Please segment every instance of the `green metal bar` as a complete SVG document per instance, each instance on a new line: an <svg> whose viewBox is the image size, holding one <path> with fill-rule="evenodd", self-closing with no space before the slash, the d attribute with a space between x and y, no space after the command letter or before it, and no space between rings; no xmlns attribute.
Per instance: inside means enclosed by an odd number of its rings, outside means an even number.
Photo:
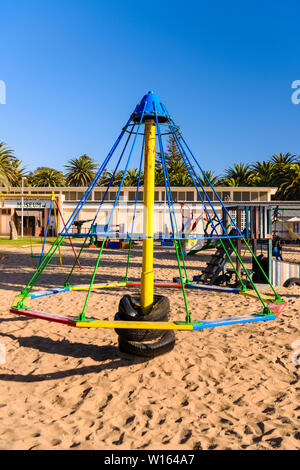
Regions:
<svg viewBox="0 0 300 470"><path fill-rule="evenodd" d="M189 281L187 273L186 265L184 260L184 256L182 248L182 244L180 240L178 240L181 254L183 265L185 273L186 283L189 283Z"/></svg>
<svg viewBox="0 0 300 470"><path fill-rule="evenodd" d="M242 280L242 279L239 274L235 267L233 262L221 238L220 241L224 250L233 269L238 278L242 285L242 289L245 290L246 290L246 287Z"/></svg>
<svg viewBox="0 0 300 470"><path fill-rule="evenodd" d="M181 267L180 262L179 252L178 249L177 242L175 239L174 242L176 251L177 259L179 270L182 288L184 299L186 311L186 323L192 323L192 319L189 312L188 307L186 294L184 284Z"/></svg>
<svg viewBox="0 0 300 470"><path fill-rule="evenodd" d="M21 295L23 295L23 297L19 303L17 304L21 306L22 306L22 304L25 299L29 294L36 283L38 279L42 273L53 257L57 249L58 249L65 237L63 236L58 236L42 262L33 275L25 288L21 291Z"/></svg>
<svg viewBox="0 0 300 470"><path fill-rule="evenodd" d="M247 276L260 300L264 308L264 312L265 314L269 314L270 312L270 310L265 303L251 277L243 262L236 249L231 239L229 239L235 253L243 268L246 273ZM246 244L251 253L251 250L248 244L244 238L243 239Z"/></svg>
<svg viewBox="0 0 300 470"><path fill-rule="evenodd" d="M76 259L75 257L75 260L70 272L64 284L64 287L68 287L69 285L69 281L72 275L78 260L83 250L87 240L90 237L88 236L87 236L84 241L82 245L78 255Z"/></svg>
<svg viewBox="0 0 300 470"><path fill-rule="evenodd" d="M86 320L85 313L88 301L92 288L96 274L99 264L101 256L104 246L106 239L107 238L104 238L101 246L95 267L93 273L91 281L87 295L85 301L82 313L79 316L79 321L84 321Z"/></svg>
<svg viewBox="0 0 300 470"><path fill-rule="evenodd" d="M130 258L131 252L132 242L132 238L130 238L129 249L128 253L126 269L125 278L125 282L128 282L128 274Z"/></svg>
<svg viewBox="0 0 300 470"><path fill-rule="evenodd" d="M282 300L279 294L277 293L265 272L264 271L257 258L251 249L249 245L245 239L243 239L247 247L257 263L262 272L268 283L272 289L276 297L276 300Z"/></svg>

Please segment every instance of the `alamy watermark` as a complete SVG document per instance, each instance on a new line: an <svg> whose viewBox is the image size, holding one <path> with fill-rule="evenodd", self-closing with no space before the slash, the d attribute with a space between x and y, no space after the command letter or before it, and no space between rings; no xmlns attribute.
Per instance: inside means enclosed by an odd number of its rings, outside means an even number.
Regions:
<svg viewBox="0 0 300 470"><path fill-rule="evenodd" d="M4 81L2 80L0 80L0 104L6 104L6 85Z"/></svg>
<svg viewBox="0 0 300 470"><path fill-rule="evenodd" d="M293 342L291 346L292 346L293 350L294 348L295 350L292 354L292 360L293 364L298 365L300 365L300 340L297 340Z"/></svg>
<svg viewBox="0 0 300 470"><path fill-rule="evenodd" d="M292 83L291 88L296 90L292 93L291 98L292 103L296 105L300 103L300 80L294 80Z"/></svg>
<svg viewBox="0 0 300 470"><path fill-rule="evenodd" d="M6 348L4 343L0 342L0 366L2 363L2 365L6 363Z"/></svg>

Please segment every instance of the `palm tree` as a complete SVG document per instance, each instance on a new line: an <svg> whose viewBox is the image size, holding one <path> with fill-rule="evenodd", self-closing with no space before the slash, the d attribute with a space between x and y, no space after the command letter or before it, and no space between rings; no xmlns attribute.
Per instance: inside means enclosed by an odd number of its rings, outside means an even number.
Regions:
<svg viewBox="0 0 300 470"><path fill-rule="evenodd" d="M275 199L284 200L300 200L300 163L295 163L287 166L282 176L281 183L280 187L275 195Z"/></svg>
<svg viewBox="0 0 300 470"><path fill-rule="evenodd" d="M114 170L109 171L105 170L99 182L99 186L108 186L108 185L116 187L116 186L120 186L120 185L124 172L123 170L117 170L115 173Z"/></svg>
<svg viewBox="0 0 300 470"><path fill-rule="evenodd" d="M294 164L300 163L299 157L295 155L291 155L289 152L284 154L280 153L279 154L275 154L271 157L271 161L273 164L273 185L279 187L280 187L282 183L286 181L286 177L289 167Z"/></svg>
<svg viewBox="0 0 300 470"><path fill-rule="evenodd" d="M11 179L13 176L12 163L15 159L14 153L11 149L6 146L8 145L4 142L0 142L0 170L1 174L5 176L9 183L10 183Z"/></svg>
<svg viewBox="0 0 300 470"><path fill-rule="evenodd" d="M240 164L235 164L231 167L225 171L225 175L221 183L227 186L252 186L252 178L253 174L251 168L249 164L239 163Z"/></svg>
<svg viewBox="0 0 300 470"><path fill-rule="evenodd" d="M65 167L67 170L66 177L66 181L68 186L79 187L85 187L89 185L95 176L95 171L99 166L88 156L85 154L77 158L71 159Z"/></svg>
<svg viewBox="0 0 300 470"><path fill-rule="evenodd" d="M44 167L39 167L30 178L30 182L32 186L37 187L62 187L66 185L65 177L62 172L52 168Z"/></svg>
<svg viewBox="0 0 300 470"><path fill-rule="evenodd" d="M198 177L203 187L208 186L209 186L209 184L207 180L209 180L212 185L214 186L218 186L222 183L221 182L220 176L213 174L215 173L209 170L203 171L203 174L199 175L198 176ZM196 178L195 181L197 181Z"/></svg>
<svg viewBox="0 0 300 470"><path fill-rule="evenodd" d="M277 165L282 165L291 164L299 162L299 156L293 155L289 153L282 154L280 151L279 155L277 154L273 154L271 158L271 162Z"/></svg>
<svg viewBox="0 0 300 470"><path fill-rule="evenodd" d="M124 180L124 186L130 187L136 186L138 185L139 177L139 170L136 168L132 169L128 169ZM141 172L140 179L140 185L144 184L143 183L143 172Z"/></svg>
<svg viewBox="0 0 300 470"><path fill-rule="evenodd" d="M251 169L253 174L252 180L254 185L257 186L262 186L269 187L276 186L274 170L275 170L275 164L271 161L265 161L261 162L257 161L251 165Z"/></svg>
<svg viewBox="0 0 300 470"><path fill-rule="evenodd" d="M21 167L22 161L16 158L16 159L12 161L11 166L12 173L11 180L11 185L14 187L20 187L22 184L22 178L28 177L27 176L27 174L25 170L25 167Z"/></svg>

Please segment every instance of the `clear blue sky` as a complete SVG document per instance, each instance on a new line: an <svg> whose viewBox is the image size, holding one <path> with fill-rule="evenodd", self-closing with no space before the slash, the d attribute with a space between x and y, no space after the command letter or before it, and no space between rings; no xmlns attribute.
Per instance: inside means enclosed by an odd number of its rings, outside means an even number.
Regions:
<svg viewBox="0 0 300 470"><path fill-rule="evenodd" d="M5 141L30 170L42 165L63 169L64 162L85 153L101 162L133 109L143 95L150 89L158 94L181 129L203 167L219 173L235 162L246 162L266 159L273 153L284 152L299 153L300 106L291 103L292 82L300 78L299 55L299 1L265 1L184 1L152 0L148 3L144 1L60 0L12 0L1 5L0 80L6 81L6 105L0 105L0 141Z"/></svg>

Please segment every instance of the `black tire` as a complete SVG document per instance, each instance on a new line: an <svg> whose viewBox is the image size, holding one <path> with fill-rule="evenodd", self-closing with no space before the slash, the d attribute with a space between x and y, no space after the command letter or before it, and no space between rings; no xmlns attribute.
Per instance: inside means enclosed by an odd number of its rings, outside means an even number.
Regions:
<svg viewBox="0 0 300 470"><path fill-rule="evenodd" d="M153 358L171 351L175 345L175 335L173 330L167 330L161 337L157 342L151 343L137 343L130 341L128 341L121 337L119 337L119 347L120 351L129 354L147 358Z"/></svg>
<svg viewBox="0 0 300 470"><path fill-rule="evenodd" d="M289 287L296 286L300 286L300 278L290 278L288 279L284 282L283 287Z"/></svg>
<svg viewBox="0 0 300 470"><path fill-rule="evenodd" d="M139 298L126 294L120 300L118 313L121 320L132 321L167 321L165 319L168 314L170 309L169 300L166 296L154 296L154 304L151 311L147 315L143 315L141 309L139 302Z"/></svg>
<svg viewBox="0 0 300 470"><path fill-rule="evenodd" d="M121 337L125 340L130 341L134 341L138 342L147 341L160 338L165 331L166 330L146 329L131 329L115 328L115 332ZM121 320L118 312L113 319L116 321ZM160 320L168 322L168 314ZM148 320L147 316L143 318L143 322Z"/></svg>

